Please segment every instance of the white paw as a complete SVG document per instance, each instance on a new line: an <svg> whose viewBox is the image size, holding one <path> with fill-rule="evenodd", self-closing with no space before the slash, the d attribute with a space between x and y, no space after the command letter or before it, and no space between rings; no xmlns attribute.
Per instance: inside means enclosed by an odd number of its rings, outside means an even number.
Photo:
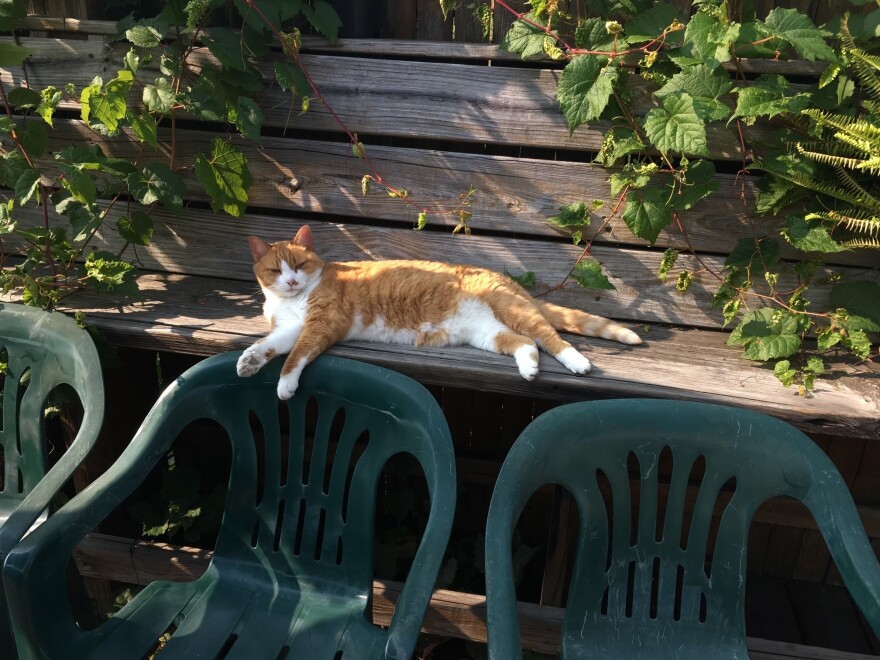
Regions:
<svg viewBox="0 0 880 660"><path fill-rule="evenodd" d="M640 336L631 330L624 328L620 328L617 332L614 339L619 342L630 345L642 344L642 340Z"/></svg>
<svg viewBox="0 0 880 660"><path fill-rule="evenodd" d="M591 364L589 360L573 347L568 347L555 356L557 360L565 366L569 370L578 375L583 375L589 372L591 368Z"/></svg>
<svg viewBox="0 0 880 660"><path fill-rule="evenodd" d="M294 395L298 387L299 375L292 372L281 376L278 383L277 392L278 398L281 400L288 400Z"/></svg>
<svg viewBox="0 0 880 660"><path fill-rule="evenodd" d="M263 352L251 347L244 351L238 360L236 365L237 373L240 377L245 377L254 375L260 368L266 364L267 360Z"/></svg>
<svg viewBox="0 0 880 660"><path fill-rule="evenodd" d="M521 375L526 380L531 381L535 379L539 371L539 366L538 351L534 346L528 345L524 345L514 351L514 356Z"/></svg>

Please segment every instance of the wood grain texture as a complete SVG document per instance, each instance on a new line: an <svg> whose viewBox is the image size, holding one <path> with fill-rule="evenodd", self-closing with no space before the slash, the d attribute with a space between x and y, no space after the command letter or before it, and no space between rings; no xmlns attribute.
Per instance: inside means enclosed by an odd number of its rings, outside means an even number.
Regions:
<svg viewBox="0 0 880 660"><path fill-rule="evenodd" d="M365 164L353 156L347 143L264 137L259 147L239 136L228 138L245 153L254 182L248 193L250 208L327 214L336 219L343 215L357 221L376 220L404 222L412 226L420 207L436 212L429 216L432 226L455 227L459 218L452 214L469 188L476 189L465 208L474 215L468 223L477 234L489 232L555 238L568 242L571 234L546 220L559 213L561 205L599 198L606 201L605 210L595 215L585 236L592 237L614 205L609 196L608 172L591 164L368 145L367 150L378 171L395 187L409 191L414 207L390 197L381 188L364 197L360 179L370 171ZM680 215L692 247L701 252L729 254L739 241L759 233L773 234L782 223L778 218L757 216L754 210L756 188L752 178L718 174L718 191L702 203ZM97 135L79 120L56 119L50 135L49 154L39 161L48 173L57 168L51 154L65 147L99 145L106 154L134 161L140 166L168 160L169 131L160 128L161 151L146 148L127 132L109 139ZM178 129L176 141L177 163L193 163L196 155L205 152L217 133ZM649 242L634 236L618 214L598 236L596 244L647 246ZM655 247L687 249L688 244L678 228L672 226L661 232ZM876 256L863 252L828 255L828 263L872 265ZM207 196L189 168L183 172L189 200L208 202ZM786 259L803 256L779 236L782 254Z"/></svg>
<svg viewBox="0 0 880 660"><path fill-rule="evenodd" d="M375 135L447 141L598 151L610 124L604 121L581 127L571 134L555 99L560 70L485 66L470 64L354 58L305 54L302 59L319 90L351 130L364 136ZM97 56L82 49L76 41L24 38L22 44L37 51L28 61L28 77L32 86L39 87L73 82L78 88L87 85L95 76L112 77L126 49L116 44ZM271 86L256 99L264 111L264 126L340 132L339 126L324 105L315 102L307 113L299 114L299 103L289 94ZM742 152L736 129L718 122L706 127L712 158L741 161ZM644 80L633 78L630 82L634 113L642 114L657 104L649 95L650 87ZM25 79L21 67L13 67L0 73L5 85L19 85ZM195 66L209 66L217 62L204 47L193 50L192 61ZM746 138L760 140L767 135L763 128L744 128ZM272 63L262 64L264 77L271 78ZM77 106L65 101L61 107Z"/></svg>
<svg viewBox="0 0 880 660"><path fill-rule="evenodd" d="M568 243L484 236L470 236L363 225L310 222L317 253L327 261L397 259L430 260L479 266L516 275L534 271L537 281L532 295L540 295L562 282L583 250ZM709 272L699 272L704 264L719 272L723 266L723 257L680 255L676 267L694 272L694 283L686 294L677 293L672 285L660 281L656 275L662 254L658 252L595 245L590 256L602 264L616 290L586 290L573 283L545 295L546 300L612 318L640 322L662 323L718 329L722 320L720 310L713 309L710 303L719 283ZM179 217L159 210L152 215L156 226L150 247L137 249L138 261L147 270L236 279L249 283L255 282L246 237L255 234L269 241L290 240L306 219L250 214L245 221L228 221L208 211L188 209ZM115 229L116 218L125 212L120 204L109 216L110 229L98 236L94 248L118 252L125 243ZM811 299L816 309L826 309L829 286L818 284L811 289ZM43 223L39 210L30 207L21 214L23 226ZM845 277L857 274L868 279L880 280L880 272L863 273L842 267L835 269ZM778 280L779 291L795 288L795 278L783 273ZM673 283L678 270L669 275ZM12 240L7 249L17 245ZM754 286L761 292L759 281Z"/></svg>
<svg viewBox="0 0 880 660"><path fill-rule="evenodd" d="M576 377L547 355L541 355L541 373L534 382L523 381L511 359L470 348L427 349L362 342L348 342L331 348L329 353L372 362L407 374L422 382L564 401L595 397L645 396L722 403L753 409L777 416L808 432L876 439L880 436L880 379L863 368L840 364L829 364L829 377L818 382L814 396L805 399L780 386L769 367L741 360L737 349L726 346L724 333L670 328L651 327L642 346L629 347L597 339L567 338L594 361L594 370L586 377ZM245 347L267 332L260 310L260 294L255 285L232 280L166 274L145 274L139 279L145 301L111 308L106 299L83 296L70 300L117 345L204 355Z"/></svg>
<svg viewBox="0 0 880 660"><path fill-rule="evenodd" d="M367 55L452 60L473 60L520 62L520 55L501 50L495 43L476 43L465 41L417 40L412 38L416 33L415 7L407 2L403 6L393 0L384 0L384 17L392 17L383 21L383 31L390 38L374 39L365 38L353 39L341 38L332 44L322 37L302 35L302 51L306 53L322 53L344 55ZM28 16L22 22L22 29L109 36L117 34L116 22L71 18ZM781 60L740 58L739 65L744 73L772 73L800 76L819 76L825 68L823 64L799 60ZM495 42L501 42L513 18L506 12L496 10L493 29ZM548 66L561 67L559 63L547 57L540 61ZM736 71L737 63L728 62L723 65L730 71Z"/></svg>

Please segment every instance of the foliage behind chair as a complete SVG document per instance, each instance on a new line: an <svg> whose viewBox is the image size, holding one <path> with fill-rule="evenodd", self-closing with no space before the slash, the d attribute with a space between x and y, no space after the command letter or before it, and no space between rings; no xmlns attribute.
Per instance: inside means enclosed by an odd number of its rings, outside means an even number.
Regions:
<svg viewBox="0 0 880 660"><path fill-rule="evenodd" d="M296 658L321 659L408 658L413 650L447 542L454 511L456 466L448 428L439 406L425 389L405 376L374 366L326 356L315 361L304 373L296 397L280 406L275 393L281 362L277 359L252 378L238 378L235 368L238 352L208 358L182 375L160 398L127 449L108 471L11 553L5 568L20 648L28 658L143 657L164 634L172 633L159 657ZM186 425L202 418L217 421L232 444L232 465L223 519L213 558L205 575L191 583L153 582L106 623L91 631L76 628L65 598L63 572L71 553L83 536L141 483ZM372 592L375 500L381 472L388 459L402 452L414 455L424 472L432 505L428 522L388 631L370 624L368 610ZM318 408L313 440L305 431L307 408ZM290 420L289 444L284 443L282 405Z"/></svg>
<svg viewBox="0 0 880 660"><path fill-rule="evenodd" d="M764 501L779 495L801 500L812 513L849 590L876 633L880 633L880 569L845 483L831 461L809 438L787 424L758 413L714 405L661 400L617 400L569 404L551 410L534 421L517 440L504 463L491 501L486 538L486 575L490 658L510 660L522 657L511 563L511 536L526 500L542 485L555 482L569 490L577 505L580 518L577 557L567 601L560 658L747 658L744 612L747 536L753 513ZM688 483L698 473L697 464L706 465L695 502L688 499ZM628 469L637 460L639 481L632 485ZM661 484L659 471L672 465L667 485ZM712 520L718 508L722 511L716 534ZM602 491L611 492L607 511Z"/></svg>
<svg viewBox="0 0 880 660"><path fill-rule="evenodd" d="M87 332L66 316L19 305L0 303L0 362L5 362L0 399L0 471L0 563L33 525L46 518L50 503L94 445L103 419L104 405L103 381L97 351ZM48 459L44 436L44 421L47 398L56 388L63 385L72 387L82 403L84 416L74 441L47 473ZM16 657L5 596L0 592L0 654L4 658Z"/></svg>

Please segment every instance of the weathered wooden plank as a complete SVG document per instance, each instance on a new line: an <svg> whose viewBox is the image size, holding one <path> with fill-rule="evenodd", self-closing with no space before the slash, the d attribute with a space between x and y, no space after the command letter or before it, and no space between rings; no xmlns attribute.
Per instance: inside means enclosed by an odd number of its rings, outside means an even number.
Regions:
<svg viewBox="0 0 880 660"><path fill-rule="evenodd" d="M530 271L536 273L537 283L532 292L537 296L562 282L583 250L568 243L457 235L360 225L311 222L317 252L327 261L344 261L368 259L425 259L480 266L517 275ZM584 290L574 283L549 293L545 299L610 317L639 322L655 322L700 327L719 328L721 320L720 311L710 306L720 281L708 272L700 272L705 265L720 273L723 257L681 255L676 267L694 272L694 283L686 294L677 293L672 285L659 281L656 275L662 255L658 252L595 245L590 255L603 264L616 291ZM138 257L145 269L253 281L252 261L245 238L252 233L271 241L289 240L303 222L294 217L249 215L246 222L221 219L208 211L189 209L180 217L157 211L153 216L156 227L150 248L138 249ZM114 229L99 235L96 247L117 253L125 243ZM819 309L827 305L828 286L817 285L810 290L814 306ZM37 208L22 209L21 221L42 224ZM791 275L782 274L779 279L779 290L793 289L797 284ZM122 205L111 212L110 225L115 226L115 218L125 212ZM836 268L845 277L859 271ZM880 280L880 271L867 275ZM11 240L8 249L17 245Z"/></svg>
<svg viewBox="0 0 880 660"><path fill-rule="evenodd" d="M724 333L654 327L646 336L646 344L630 348L598 339L568 338L594 362L594 369L587 377L576 377L551 358L541 355L541 373L534 382L523 381L511 359L471 348L428 349L361 342L344 343L329 350L333 354L360 359L401 371L423 382L560 400L580 400L586 397L648 396L723 403L750 408L777 416L809 432L877 439L880 435L880 383L862 368L839 364L829 366L836 378L819 380L814 396L805 399L780 386L769 367L739 359L739 351L726 346ZM145 302L109 307L106 299L82 295L69 300L118 345L203 355L245 347L266 332L265 322L260 316L260 294L253 285L237 281L167 274L145 274L139 279ZM227 256L218 251L217 260L221 263Z"/></svg>
<svg viewBox="0 0 880 660"><path fill-rule="evenodd" d="M476 233L499 232L569 239L570 230L562 230L546 220L566 204L593 199L606 200L605 215L614 207L609 195L608 172L591 164L367 145L368 152L376 167L395 188L409 190L414 207L391 197L380 189L365 197L361 191L361 177L370 172L363 162L353 156L347 144L297 139L263 138L259 146L238 136L228 138L246 154L254 183L248 194L250 207L308 212L413 223L420 207L435 211L429 218L432 225L455 227L459 218L452 213L461 203L461 196L474 187L466 209L474 215L468 223ZM756 190L753 178L716 174L719 188L710 198L680 216L691 246L698 251L728 254L740 240L764 231L770 235L779 219L755 216L754 205ZM57 119L50 135L49 155L41 162L48 172L56 167L50 155L63 147L99 145L106 154L143 164L168 161L166 150L145 149L134 137L124 133L112 138L101 138L80 121ZM175 139L178 162L191 163L218 134L180 129ZM634 236L618 214L598 236L596 244L648 245L647 241ZM655 246L686 249L687 242L676 225L663 230ZM876 257L863 252L828 255L828 263L872 265ZM207 202L207 196L190 169L183 173L187 186L187 199ZM783 258L798 258L802 255L779 237ZM586 235L592 237L603 220L597 215ZM159 129L160 142L170 145L170 130Z"/></svg>
<svg viewBox="0 0 880 660"><path fill-rule="evenodd" d="M320 53L344 55L369 55L419 59L521 61L520 55L502 50L494 43L475 43L464 41L437 41L412 39L415 34L415 6L406 3L402 4L386 0L385 14L394 12L394 21L384 21L385 39L338 39L334 44L321 37L306 35L302 36L302 51L306 53ZM111 36L118 33L115 22L83 19L29 16L22 20L22 29L64 32ZM741 58L738 63L742 71L749 73L772 73L797 76L820 76L825 64L798 60L754 59ZM494 40L500 42L511 22L506 12L495 11ZM540 60L543 65L560 67L559 63L548 57ZM723 65L730 71L736 71L737 63L729 62Z"/></svg>
<svg viewBox="0 0 880 660"><path fill-rule="evenodd" d="M73 554L82 576L124 581L134 584L145 584L155 579L182 581L192 580L206 570L212 552L199 549L146 543L94 534L88 535ZM435 590L421 628L424 632L486 642L485 596L445 590ZM557 652L564 611L560 608L519 602L520 629L524 648L549 653ZM749 637L748 644L751 658L833 660L868 660L875 657ZM388 625L402 587L401 583L384 580L373 580L373 622L379 625ZM118 571L115 567L128 563L128 556L134 557L132 571ZM81 553L89 557L87 562L80 562ZM150 556L148 566L144 566L147 556Z"/></svg>
<svg viewBox="0 0 880 660"><path fill-rule="evenodd" d="M453 63L424 62L304 55L303 61L318 88L351 130L360 134L436 140L596 151L601 147L608 121L580 127L572 135L555 99L559 70L524 69ZM23 39L24 44L37 51L28 61L28 78L34 87L72 82L81 88L97 76L115 76L117 56L89 57L72 41ZM264 112L264 126L340 132L340 127L323 104L314 103L308 113L299 114L299 105L291 95L271 86L257 99ZM707 127L707 136L713 158L740 161L743 155L736 128L717 123ZM630 83L636 114L643 113L656 104L649 96L650 85L634 76ZM4 84L21 85L24 78L21 67L1 71ZM205 48L193 50L192 61L196 66L216 62ZM747 138L763 139L767 132L757 127L744 128ZM264 64L268 76L272 64ZM63 102L62 108L77 105ZM121 47L110 47L111 54Z"/></svg>

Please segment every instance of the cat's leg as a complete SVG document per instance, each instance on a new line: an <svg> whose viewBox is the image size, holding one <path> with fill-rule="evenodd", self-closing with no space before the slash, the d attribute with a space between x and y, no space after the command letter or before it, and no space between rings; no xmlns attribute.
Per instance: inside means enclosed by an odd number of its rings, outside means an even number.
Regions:
<svg viewBox="0 0 880 660"><path fill-rule="evenodd" d="M242 377L253 375L269 361L277 355L290 352L294 346L302 330L302 324L273 329L267 336L259 340L243 351L237 363L237 374Z"/></svg>
<svg viewBox="0 0 880 660"><path fill-rule="evenodd" d="M301 374L307 365L328 348L345 337L348 325L340 319L332 320L325 319L317 320L307 320L302 331L295 343L283 366L277 389L278 399L285 400L290 399L295 393L298 387Z"/></svg>
<svg viewBox="0 0 880 660"><path fill-rule="evenodd" d="M511 304L500 305L494 310L502 322L510 326L513 330L534 339L538 346L551 355L572 372L578 375L582 375L588 373L592 367L590 361L568 342L563 339L556 330L538 310L533 305L518 301Z"/></svg>

